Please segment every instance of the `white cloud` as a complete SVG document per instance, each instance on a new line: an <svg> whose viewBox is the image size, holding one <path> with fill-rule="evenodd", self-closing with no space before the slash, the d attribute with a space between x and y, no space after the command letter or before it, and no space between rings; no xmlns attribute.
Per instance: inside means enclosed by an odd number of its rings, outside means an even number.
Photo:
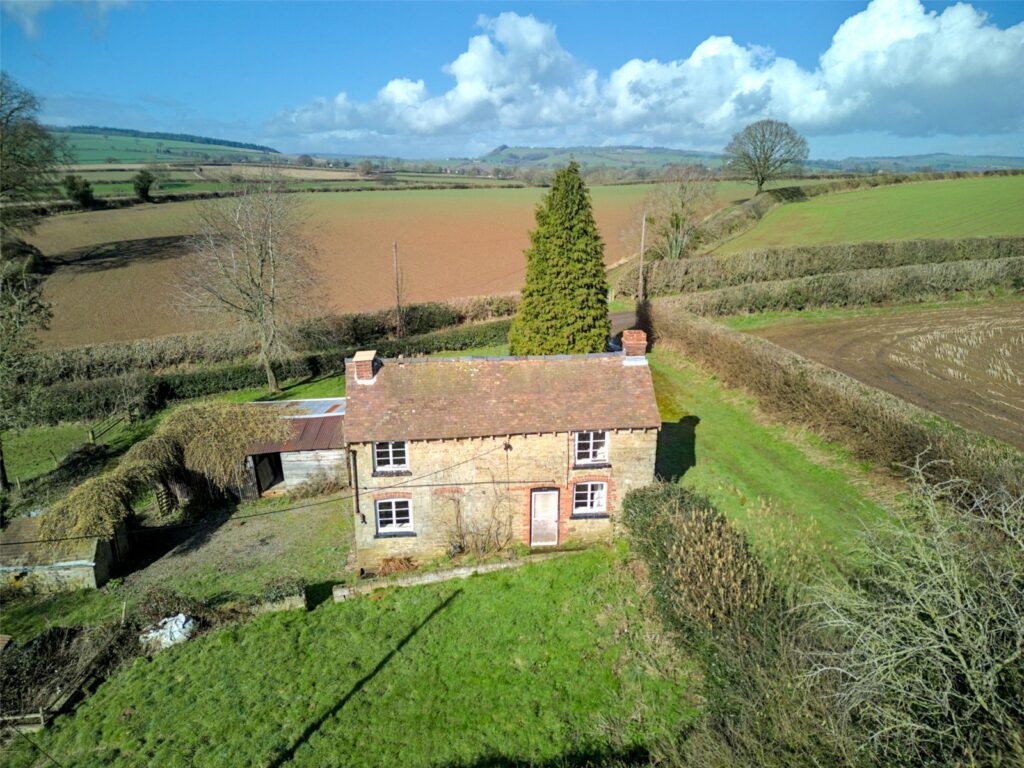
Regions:
<svg viewBox="0 0 1024 768"><path fill-rule="evenodd" d="M54 0L0 0L0 9L9 14L21 27L27 37L36 38L41 30L37 19L54 5ZM101 29L107 12L114 8L127 5L131 0L77 0L94 18Z"/></svg>
<svg viewBox="0 0 1024 768"><path fill-rule="evenodd" d="M917 0L873 0L867 8L843 22L813 71L759 46L741 46L728 36L708 37L685 58L669 61L631 59L604 76L579 64L559 43L554 26L532 17L509 13L477 19L482 33L470 38L466 50L442 70L455 81L445 93L431 95L422 79L398 78L387 83L367 102L354 102L343 92L278 115L269 126L273 134L297 136L310 147L337 148L339 140L369 142L401 153L431 147L448 150L492 143L658 143L699 148L716 147L747 123L765 117L785 120L812 136L875 132L898 136L1011 134L1024 131L1024 23L1003 30L989 22L985 14L966 4L951 5L940 13L927 11Z"/></svg>

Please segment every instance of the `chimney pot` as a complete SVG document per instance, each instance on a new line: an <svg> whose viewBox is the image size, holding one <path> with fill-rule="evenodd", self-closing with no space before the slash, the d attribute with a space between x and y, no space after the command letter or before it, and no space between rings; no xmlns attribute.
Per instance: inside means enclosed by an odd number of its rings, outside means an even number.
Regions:
<svg viewBox="0 0 1024 768"><path fill-rule="evenodd" d="M625 330L622 335L622 345L624 353L627 357L632 357L645 356L647 349L647 334L642 330Z"/></svg>

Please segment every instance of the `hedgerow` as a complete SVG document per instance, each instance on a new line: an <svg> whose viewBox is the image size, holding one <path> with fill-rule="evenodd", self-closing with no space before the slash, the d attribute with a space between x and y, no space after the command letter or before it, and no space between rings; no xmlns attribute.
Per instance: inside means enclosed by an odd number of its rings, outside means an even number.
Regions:
<svg viewBox="0 0 1024 768"><path fill-rule="evenodd" d="M1024 236L846 243L769 249L726 256L710 255L687 259L649 261L644 268L645 294L651 297L710 290L752 283L800 278L815 275L911 265L1024 257ZM634 265L620 275L616 291L618 295L636 297L640 265Z"/></svg>
<svg viewBox="0 0 1024 768"><path fill-rule="evenodd" d="M751 390L765 409L808 425L849 445L857 455L901 472L916 464L921 455L931 460L925 473L930 482L945 482L955 475L964 479L979 492L996 492L1005 489L1018 496L1024 493L1024 455L1006 444L962 428L927 411L757 337L737 332L679 310L675 299L654 301L650 306L650 318L658 340L680 346L687 355L711 369L728 384Z"/></svg>
<svg viewBox="0 0 1024 768"><path fill-rule="evenodd" d="M42 351L35 358L34 381L44 385L75 379L102 378L136 372L154 373L180 367L247 361L256 351L255 341L233 332L213 333L206 332ZM375 312L329 316L306 321L286 331L287 344L297 352L314 353L320 350L371 344L393 336L396 330L395 311L383 310ZM430 333L461 324L507 317L515 312L517 301L515 296L492 296L410 305L403 308L403 325L407 337Z"/></svg>
<svg viewBox="0 0 1024 768"><path fill-rule="evenodd" d="M1020 290L1024 285L1024 257L1010 257L858 270L746 284L663 299L664 305L678 311L710 316L835 306L839 307L904 302L920 302L950 297L960 292L993 289Z"/></svg>
<svg viewBox="0 0 1024 768"><path fill-rule="evenodd" d="M132 374L66 381L45 387L33 410L32 423L45 424L102 418L113 413L126 410L151 413L174 401L206 396L221 392L266 386L266 378L261 365L255 361L234 364L210 366L153 374ZM383 357L406 356L500 344L506 341L511 320L506 319L462 326L400 339L392 339L372 344ZM348 346L314 353L296 354L275 362L274 367L279 379L301 379L344 371L345 360L359 350L359 346Z"/></svg>

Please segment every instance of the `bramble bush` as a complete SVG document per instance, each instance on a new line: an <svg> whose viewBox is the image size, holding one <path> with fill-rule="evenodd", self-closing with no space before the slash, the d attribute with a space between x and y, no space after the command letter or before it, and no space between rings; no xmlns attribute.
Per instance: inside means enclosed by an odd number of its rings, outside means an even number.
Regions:
<svg viewBox="0 0 1024 768"><path fill-rule="evenodd" d="M763 565L750 548L745 538L705 497L675 484L657 484L629 492L623 500L622 520L638 553L644 558L650 568L653 591L666 623L684 629L714 629L757 611L770 597L773 587Z"/></svg>

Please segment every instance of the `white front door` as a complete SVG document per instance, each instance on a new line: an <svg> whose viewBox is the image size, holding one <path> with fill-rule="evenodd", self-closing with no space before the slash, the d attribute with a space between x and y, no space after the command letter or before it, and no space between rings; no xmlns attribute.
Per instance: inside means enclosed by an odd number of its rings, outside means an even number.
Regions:
<svg viewBox="0 0 1024 768"><path fill-rule="evenodd" d="M531 546L552 546L558 544L559 497L559 490L533 490L531 494Z"/></svg>

